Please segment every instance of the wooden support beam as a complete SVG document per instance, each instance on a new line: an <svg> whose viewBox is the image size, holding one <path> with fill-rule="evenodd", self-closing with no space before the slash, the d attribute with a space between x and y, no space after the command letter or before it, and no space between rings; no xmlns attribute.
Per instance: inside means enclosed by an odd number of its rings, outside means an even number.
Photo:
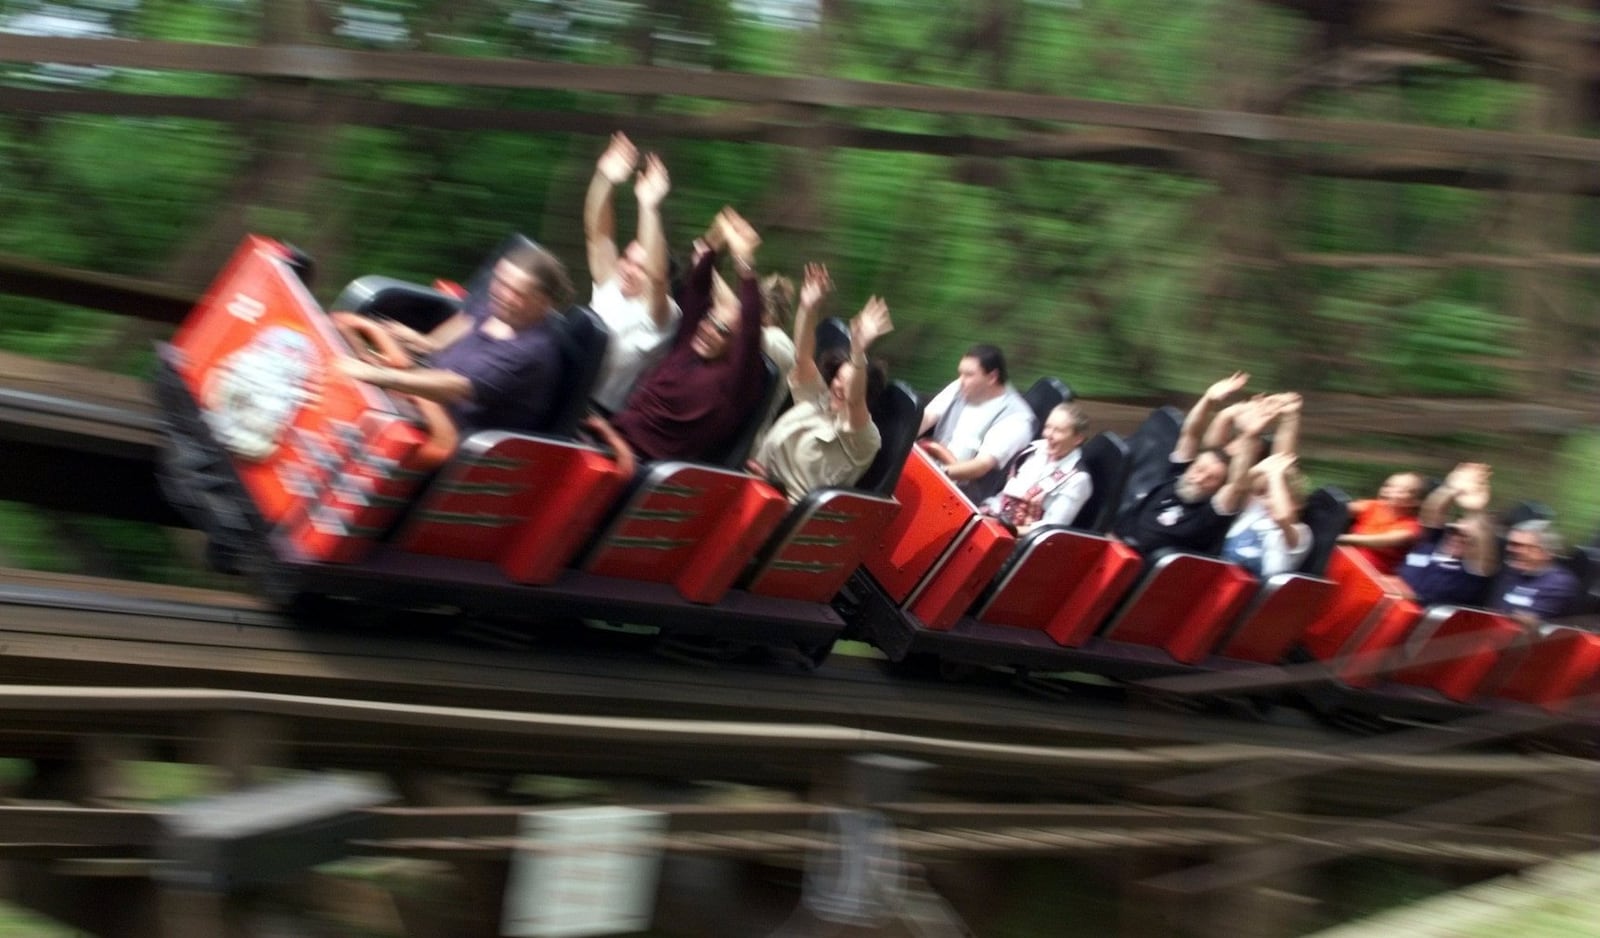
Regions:
<svg viewBox="0 0 1600 938"><path fill-rule="evenodd" d="M0 88L0 111L43 115L86 114L122 117L166 117L234 124L263 120L298 122L321 118L347 126L424 128L433 130L568 133L604 136L621 127L634 135L689 140L726 140L798 147L821 146L962 157L1066 160L1136 166L1183 174L1194 173L1195 152L1188 136L1147 130L1095 128L1060 132L1023 131L1000 135L901 132L821 119L815 109L786 105L754 105L712 114L644 114L428 105L385 100L369 95L327 92L318 99L324 114L279 98L212 98L195 96ZM1374 147L1358 153L1306 153L1283 157L1288 169L1301 174L1362 181L1436 185L1476 190L1502 190L1512 178L1507 168L1448 153ZM1530 181L1538 190L1600 195L1600 179L1580 174L1562 180Z"/></svg>
<svg viewBox="0 0 1600 938"><path fill-rule="evenodd" d="M1497 254L1466 252L1454 252L1432 255L1381 253L1330 253L1292 252L1284 255L1281 260L1269 258L1239 258L1239 262L1254 265L1275 266L1281 263L1297 266L1344 270L1365 269L1453 269L1530 270L1562 269L1567 270L1600 270L1600 254L1545 252L1525 254Z"/></svg>
<svg viewBox="0 0 1600 938"><path fill-rule="evenodd" d="M684 97L834 108L874 108L1072 123L1212 137L1242 142L1422 149L1482 157L1532 157L1600 164L1600 139L1409 125L1387 122L1293 117L1227 110L1103 101L1030 93L824 78L776 76L639 66L602 66L542 61L460 57L434 54L362 52L303 45L232 46L177 42L65 39L0 35L0 62L37 62L188 71L333 82L415 82L518 89Z"/></svg>
<svg viewBox="0 0 1600 938"><path fill-rule="evenodd" d="M0 255L0 290L8 294L40 298L92 309L106 310L158 322L179 323L198 299L194 294L165 284L67 267L14 255Z"/></svg>

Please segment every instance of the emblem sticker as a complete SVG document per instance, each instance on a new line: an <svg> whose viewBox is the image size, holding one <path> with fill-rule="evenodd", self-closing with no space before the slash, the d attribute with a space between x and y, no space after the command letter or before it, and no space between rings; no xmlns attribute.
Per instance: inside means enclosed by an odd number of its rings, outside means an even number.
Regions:
<svg viewBox="0 0 1600 938"><path fill-rule="evenodd" d="M281 325L262 330L250 343L231 354L209 373L202 396L206 421L216 439L231 452L245 459L259 460L271 455L300 409L315 398L320 382L318 353L307 335Z"/></svg>

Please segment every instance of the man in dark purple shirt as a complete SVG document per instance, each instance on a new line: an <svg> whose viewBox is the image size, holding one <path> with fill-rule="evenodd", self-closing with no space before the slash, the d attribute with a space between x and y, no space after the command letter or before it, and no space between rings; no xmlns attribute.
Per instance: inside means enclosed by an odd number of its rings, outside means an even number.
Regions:
<svg viewBox="0 0 1600 938"><path fill-rule="evenodd" d="M1496 582L1490 607L1532 626L1568 612L1578 594L1579 586L1576 576L1556 560L1563 548L1561 537L1548 520L1532 520L1513 526L1507 541L1506 569Z"/></svg>
<svg viewBox="0 0 1600 938"><path fill-rule="evenodd" d="M758 406L765 372L760 352L762 303L752 261L759 239L751 225L730 209L722 210L708 233L706 246L677 299L683 314L672 346L664 360L641 379L612 421L619 434L645 459L706 460L728 443ZM715 276L716 254L725 244L740 276L737 295Z"/></svg>
<svg viewBox="0 0 1600 938"><path fill-rule="evenodd" d="M522 244L497 261L484 303L472 305L425 335L391 321L383 324L411 353L429 357L427 367L397 368L377 365L351 358L340 363L349 376L385 388L441 403L448 408L462 436L487 428L534 432L545 431L556 410L555 396L561 377L561 354L554 323L558 305L567 302L572 290L566 272L556 257L537 247Z"/></svg>

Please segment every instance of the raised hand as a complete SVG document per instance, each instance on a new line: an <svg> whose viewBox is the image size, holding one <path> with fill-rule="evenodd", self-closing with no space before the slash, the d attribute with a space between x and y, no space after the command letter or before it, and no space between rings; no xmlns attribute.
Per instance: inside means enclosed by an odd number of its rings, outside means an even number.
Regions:
<svg viewBox="0 0 1600 938"><path fill-rule="evenodd" d="M752 225L732 208L728 206L719 216L719 222L723 231L723 236L730 252L736 261L748 267L753 265L755 253L761 243L761 238Z"/></svg>
<svg viewBox="0 0 1600 938"><path fill-rule="evenodd" d="M1278 409L1270 398L1263 398L1247 402L1241 409L1235 420L1235 426L1242 435L1249 436L1259 436L1278 415Z"/></svg>
<svg viewBox="0 0 1600 938"><path fill-rule="evenodd" d="M1258 462L1255 467L1256 470L1268 476L1284 475L1297 464L1297 455L1290 453L1280 453L1267 456Z"/></svg>
<svg viewBox="0 0 1600 938"><path fill-rule="evenodd" d="M631 176L638 159L638 151L634 144L621 132L616 132L611 137L607 147L597 161L596 170L613 185L622 185Z"/></svg>
<svg viewBox="0 0 1600 938"><path fill-rule="evenodd" d="M1491 483L1492 470L1489 465L1481 463L1465 463L1456 467L1450 477L1450 486L1456 490L1455 503L1465 511L1472 512L1485 510L1488 506L1491 496Z"/></svg>
<svg viewBox="0 0 1600 938"><path fill-rule="evenodd" d="M1207 390L1204 396L1214 403L1219 403L1245 387L1250 377L1248 373L1239 371L1226 378L1213 383Z"/></svg>
<svg viewBox="0 0 1600 938"><path fill-rule="evenodd" d="M893 325L886 302L878 296L872 296L860 312L851 320L850 327L853 346L863 352L877 339L893 330Z"/></svg>
<svg viewBox="0 0 1600 938"><path fill-rule="evenodd" d="M657 155L651 154L646 158L643 166L640 170L635 185L635 194L641 205L653 207L659 206L671 189L670 177L663 162Z"/></svg>
<svg viewBox="0 0 1600 938"><path fill-rule="evenodd" d="M831 278L825 265L813 262L805 265L802 285L799 300L800 306L809 309L815 309L833 290Z"/></svg>
<svg viewBox="0 0 1600 938"><path fill-rule="evenodd" d="M1480 463L1463 462L1456 465L1448 475L1443 484L1456 491L1467 491L1478 485L1486 484L1490 470L1488 465Z"/></svg>
<svg viewBox="0 0 1600 938"><path fill-rule="evenodd" d="M1274 396L1278 403L1279 414L1296 414L1302 410L1303 399L1300 393L1291 391L1280 393Z"/></svg>

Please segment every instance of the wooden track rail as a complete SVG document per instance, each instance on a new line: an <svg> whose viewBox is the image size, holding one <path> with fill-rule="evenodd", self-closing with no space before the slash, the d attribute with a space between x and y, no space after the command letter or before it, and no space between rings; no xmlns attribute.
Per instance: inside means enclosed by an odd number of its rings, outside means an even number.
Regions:
<svg viewBox="0 0 1600 938"><path fill-rule="evenodd" d="M939 764L929 784L939 790L1040 795L1128 785L1163 798L1211 800L1286 779L1308 787L1310 801L1355 811L1388 810L1511 778L1594 779L1600 764L1562 756L1450 751L1488 741L1480 735L1422 731L1394 743L1359 740L1318 728L1131 709L1115 701L1036 699L999 686L893 681L872 660L837 658L813 674L770 668L696 668L653 659L636 646L548 641L538 649L474 648L423 626L394 624L377 642L375 629L295 628L239 595L12 572L0 584L0 748L18 755L69 757L77 740L104 732L152 740L168 758L195 758L241 715L257 718L262 747L289 753L298 765L390 770L413 764L420 753L441 769L719 779L804 787L821 762L884 749Z"/></svg>
<svg viewBox="0 0 1600 938"><path fill-rule="evenodd" d="M875 805L894 824L898 847L923 862L976 856L985 858L1134 852L1203 853L1214 848L1292 844L1314 839L1345 853L1383 858L1430 858L1440 863L1519 867L1600 846L1600 838L1575 832L1539 835L1508 827L1407 823L1384 819L1299 815L1276 818L1208 808L1159 809L1082 804L1014 804L931 802ZM630 807L667 814L669 827L656 846L676 854L789 858L831 846L821 824L844 809L810 802L747 806L642 804ZM20 804L0 807L0 858L141 858L154 868L168 810L156 808L94 808ZM523 815L541 810L537 805L466 808L384 807L367 810L375 830L351 846L356 854L434 859L504 859L513 851L539 848L517 835Z"/></svg>
<svg viewBox="0 0 1600 938"><path fill-rule="evenodd" d="M823 78L693 71L658 67L585 65L544 61L462 57L423 53L365 52L306 45L233 46L193 43L0 36L0 62L36 62L150 69L168 69L325 82L403 82L626 95L674 96L832 108L892 109L1092 125L1215 138L1239 142L1376 147L1439 151L1477 157L1543 158L1588 164L1600 163L1600 140L1551 134L1525 134L1381 122L1292 117L1249 112L1113 102L1049 95Z"/></svg>
<svg viewBox="0 0 1600 938"><path fill-rule="evenodd" d="M1323 774L1401 775L1411 780L1565 779L1591 784L1600 777L1600 762L1557 756L1443 753L1369 756L1356 745L1341 751L1223 743L1176 745L1140 749L992 742L948 736L919 736L844 725L602 716L438 706L272 693L195 689L0 685L0 739L24 740L61 732L70 735L118 732L176 742L197 742L205 738L205 716L242 713L266 717L292 728L282 741L315 753L312 764L399 767L421 752L442 765L458 758L465 766L557 770L562 763L598 749L605 761L627 760L632 771L686 777L737 777L736 765L755 762L790 772L790 780L807 779L820 759L886 751L935 763L958 785L1006 770L1049 774L1036 782L1048 788L1070 781L1166 775L1245 763L1306 764ZM362 750L345 757L339 753L350 745Z"/></svg>

